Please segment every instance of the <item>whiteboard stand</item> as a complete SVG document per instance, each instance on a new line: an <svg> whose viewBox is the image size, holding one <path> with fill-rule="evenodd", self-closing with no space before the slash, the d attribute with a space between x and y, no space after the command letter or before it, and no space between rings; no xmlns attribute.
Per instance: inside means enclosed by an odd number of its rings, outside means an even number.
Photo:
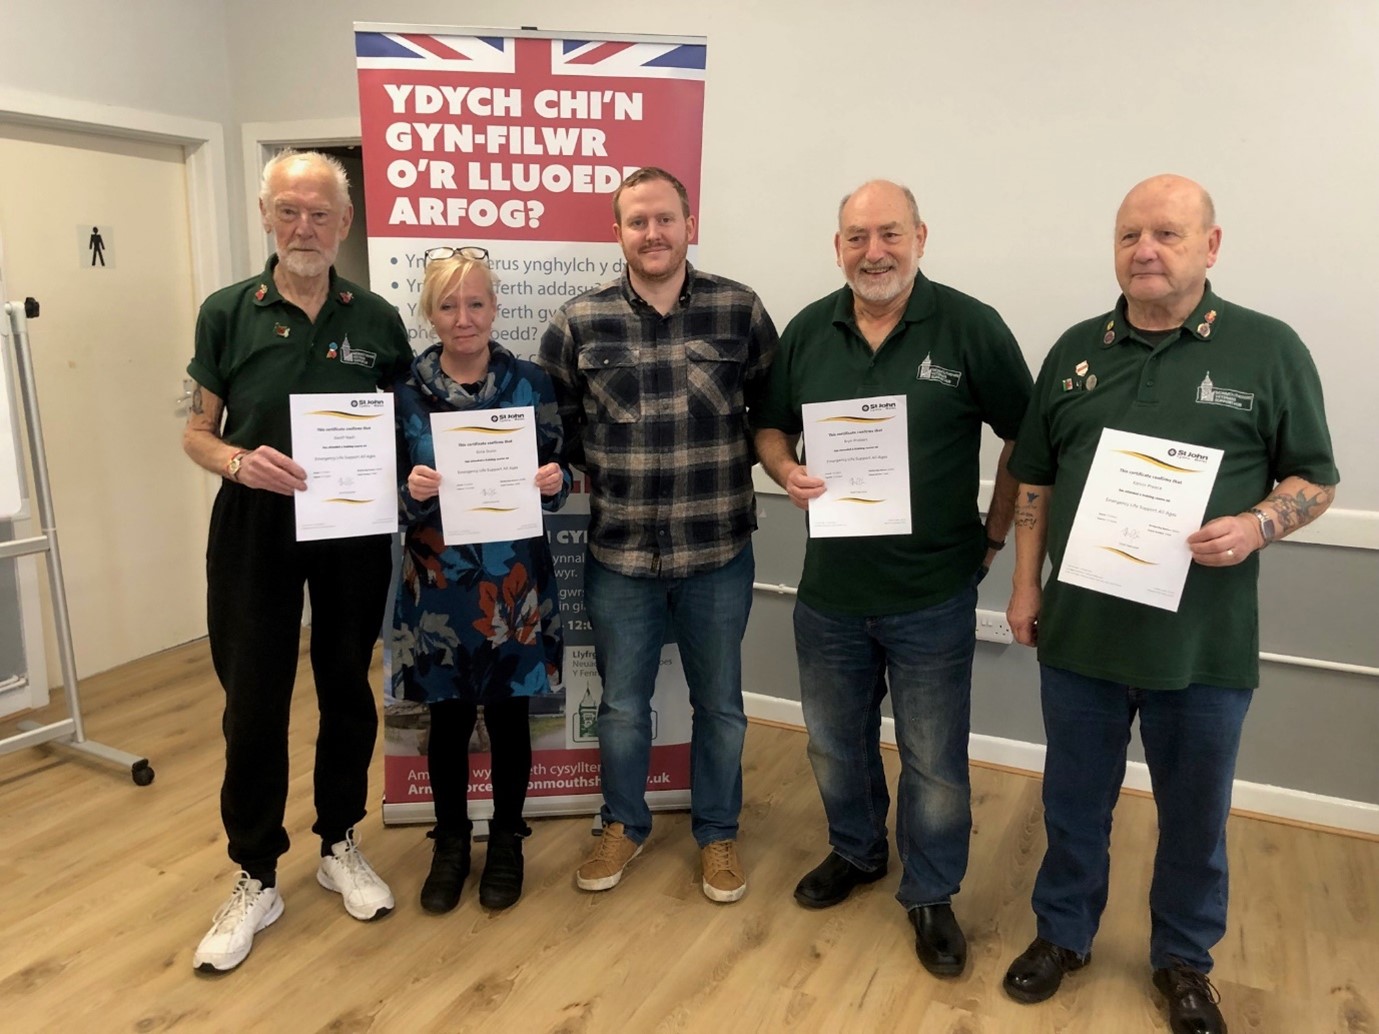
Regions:
<svg viewBox="0 0 1379 1034"><path fill-rule="evenodd" d="M46 459L37 404L37 395L27 333L27 318L38 316L38 302L28 297L22 305L7 302L4 306L12 331L24 410L42 534L0 544L0 559L45 553L57 642L69 717L47 724L25 721L18 723L19 732L0 739L0 755L49 743L126 768L137 786L148 786L155 774L147 759L86 739L81 713L74 656Z"/></svg>

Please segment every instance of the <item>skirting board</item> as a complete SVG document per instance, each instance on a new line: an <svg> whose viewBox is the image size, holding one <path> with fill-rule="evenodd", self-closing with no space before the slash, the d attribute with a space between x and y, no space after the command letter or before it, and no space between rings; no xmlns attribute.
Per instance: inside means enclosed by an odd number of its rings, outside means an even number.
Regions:
<svg viewBox="0 0 1379 1034"><path fill-rule="evenodd" d="M1233 810L1379 836L1379 805L1319 795L1287 788L1236 780L1233 789ZM972 734L969 743L970 760L1027 771L1034 774L1042 773L1046 748L1043 744ZM744 707L748 717L804 728L801 702L749 692L744 694ZM1130 761L1127 766L1124 788L1149 792L1151 783L1145 763ZM882 743L895 744L894 720L883 716L881 734Z"/></svg>

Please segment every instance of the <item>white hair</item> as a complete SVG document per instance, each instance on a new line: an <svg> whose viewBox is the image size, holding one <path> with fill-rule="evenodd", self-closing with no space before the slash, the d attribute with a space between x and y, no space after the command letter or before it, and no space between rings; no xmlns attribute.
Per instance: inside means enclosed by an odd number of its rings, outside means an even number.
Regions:
<svg viewBox="0 0 1379 1034"><path fill-rule="evenodd" d="M273 175L279 168L292 163L306 164L327 172L335 182L337 199L342 208L350 204L349 180L344 166L335 157L316 151L298 151L289 147L275 154L265 165L262 173L259 198L265 210L271 206L272 196L270 181Z"/></svg>

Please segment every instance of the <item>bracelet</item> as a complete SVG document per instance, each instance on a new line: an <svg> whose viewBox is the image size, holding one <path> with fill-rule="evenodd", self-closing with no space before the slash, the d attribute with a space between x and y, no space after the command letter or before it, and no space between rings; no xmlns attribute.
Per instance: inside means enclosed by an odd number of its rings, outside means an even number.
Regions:
<svg viewBox="0 0 1379 1034"><path fill-rule="evenodd" d="M986 545L988 550L995 551L1000 551L1006 545L1006 541L998 541L994 540L988 536L986 539Z"/></svg>

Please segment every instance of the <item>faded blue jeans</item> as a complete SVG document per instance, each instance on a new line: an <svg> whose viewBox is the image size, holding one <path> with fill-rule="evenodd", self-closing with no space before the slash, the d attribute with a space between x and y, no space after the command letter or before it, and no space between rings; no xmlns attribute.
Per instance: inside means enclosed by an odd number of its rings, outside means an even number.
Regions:
<svg viewBox="0 0 1379 1034"><path fill-rule="evenodd" d="M741 685L741 644L751 607L755 567L751 543L723 567L682 578L628 577L612 571L588 555L585 570L585 602L594 637L596 666L604 687L598 713L604 822L622 822L631 840L641 844L650 834L653 819L645 798L652 744L651 701L667 629L674 630L693 709L690 772L692 832L699 845L737 837L742 795L741 759L746 727Z"/></svg>
<svg viewBox="0 0 1379 1034"><path fill-rule="evenodd" d="M1226 829L1241 731L1253 690L1194 684L1180 690L1143 690L1041 664L1041 694L1047 742L1043 795L1048 846L1032 893L1039 937L1079 954L1089 954L1108 895L1112 812L1120 794L1132 725L1137 715L1158 814L1159 834L1150 893L1152 968L1169 968L1176 957L1202 973L1212 970L1210 950L1225 933L1228 891Z"/></svg>
<svg viewBox="0 0 1379 1034"><path fill-rule="evenodd" d="M797 600L794 624L804 718L809 735L808 752L824 805L832 850L854 865L873 872L889 857L886 820L890 801L880 754L881 703L889 686L901 759L896 826L899 853L904 872L896 897L906 909L948 902L958 891L967 866L971 825L968 743L977 592L974 582L943 603L909 613L868 618L822 613Z"/></svg>

